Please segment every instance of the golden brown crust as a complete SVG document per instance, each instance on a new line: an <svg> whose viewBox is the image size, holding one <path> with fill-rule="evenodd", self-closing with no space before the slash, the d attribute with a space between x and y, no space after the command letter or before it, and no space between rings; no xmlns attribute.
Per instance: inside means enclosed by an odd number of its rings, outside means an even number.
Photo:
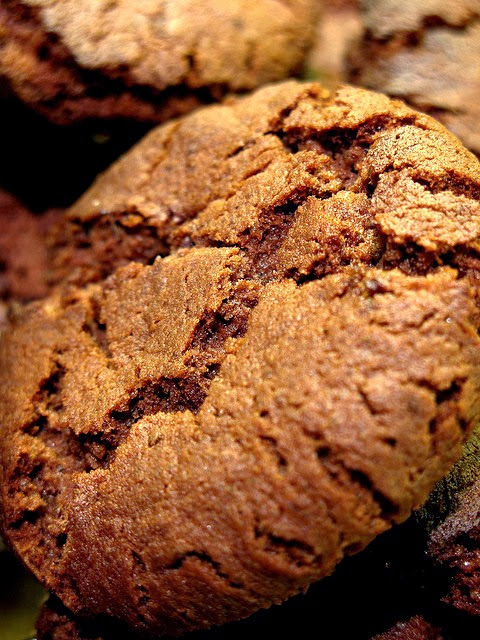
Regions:
<svg viewBox="0 0 480 640"><path fill-rule="evenodd" d="M469 220L469 211L475 212L478 197L479 167L470 154L438 124L399 103L362 90L344 87L334 96L314 85L291 82L262 89L244 101L212 107L185 119L155 129L128 154L115 163L69 211L65 227L52 242L54 250L54 281L68 280L80 283L102 279L116 267L132 260L148 263L156 254L165 255L176 247L217 243L243 245L260 236L273 221L277 238L287 231L292 219L287 208L304 203L311 194L322 201L332 194L340 194L325 206L339 208L342 200L349 212L355 200L357 239L375 253L375 225L367 230L369 215L362 224L361 203L365 197L373 217L378 217L387 245L384 258L398 261L412 242L425 249L421 259L436 261L453 248L475 249L478 223ZM410 210L415 228L408 229L402 218ZM269 211L269 207L286 207L283 217ZM238 216L245 200L252 203L249 210ZM384 242L377 233L377 244ZM464 212L461 220L456 210Z"/></svg>
<svg viewBox="0 0 480 640"><path fill-rule="evenodd" d="M140 4L134 0L7 0L0 9L0 71L19 97L57 122L64 123L80 118L125 116L143 120L162 121L219 98L229 92L242 92L299 71L312 38L317 10L317 0L263 0L253 3L248 0L149 0Z"/></svg>
<svg viewBox="0 0 480 640"><path fill-rule="evenodd" d="M106 173L68 213L59 280L68 280L45 303L31 306L1 343L0 364L1 484L3 529L11 545L37 575L74 612L89 616L106 613L147 634L178 633L236 619L281 601L332 571L342 556L357 552L393 523L404 520L460 455L462 442L479 415L480 359L476 298L477 246L480 225L478 161L436 122L382 96L346 87L333 96L318 86L292 82L264 89L245 99L207 109L156 130ZM150 230L132 244L108 243L107 227L127 237L129 228ZM146 245L145 263L152 260L152 237L165 255L146 265L133 261Z"/></svg>

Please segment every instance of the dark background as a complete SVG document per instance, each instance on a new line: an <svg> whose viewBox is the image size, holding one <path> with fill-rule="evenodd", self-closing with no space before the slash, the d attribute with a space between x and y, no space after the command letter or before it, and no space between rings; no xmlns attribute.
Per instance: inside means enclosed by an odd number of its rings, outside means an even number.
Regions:
<svg viewBox="0 0 480 640"><path fill-rule="evenodd" d="M66 207L73 203L88 187L99 172L105 169L117 158L145 134L152 125L132 121L86 122L67 127L56 126L15 100L0 99L0 139L1 143L0 166L0 187L14 194L29 208L38 213L52 207Z"/></svg>

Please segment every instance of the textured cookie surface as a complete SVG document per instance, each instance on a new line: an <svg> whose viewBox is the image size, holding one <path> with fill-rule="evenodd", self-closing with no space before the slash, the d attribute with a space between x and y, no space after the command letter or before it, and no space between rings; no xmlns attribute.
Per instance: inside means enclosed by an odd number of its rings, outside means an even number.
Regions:
<svg viewBox="0 0 480 640"><path fill-rule="evenodd" d="M354 82L404 99L415 107L427 112L439 119L459 137L467 147L480 154L480 75L478 62L480 58L480 0L431 0L420 2L410 0L400 3L395 0L364 0L363 5L363 18L365 29L365 36L362 44L351 53L352 72L350 79Z"/></svg>
<svg viewBox="0 0 480 640"><path fill-rule="evenodd" d="M478 161L436 122L382 96L346 87L333 96L318 86L292 82L265 88L243 100L209 108L155 130L107 172L69 212L57 243L57 280L65 284L43 303L33 304L2 341L0 359L1 481L3 530L10 544L47 586L74 612L86 615L107 614L146 634L176 633L239 618L284 599L331 572L342 557L364 548L377 534L407 517L460 455L463 440L479 416L480 363L477 300L480 175Z"/></svg>
<svg viewBox="0 0 480 640"><path fill-rule="evenodd" d="M244 91L299 71L312 38L318 4L316 0L262 0L253 3L248 0L149 0L139 3L135 0L7 0L0 5L0 72L21 99L59 123L81 118L127 116L142 120L161 121L232 92Z"/></svg>

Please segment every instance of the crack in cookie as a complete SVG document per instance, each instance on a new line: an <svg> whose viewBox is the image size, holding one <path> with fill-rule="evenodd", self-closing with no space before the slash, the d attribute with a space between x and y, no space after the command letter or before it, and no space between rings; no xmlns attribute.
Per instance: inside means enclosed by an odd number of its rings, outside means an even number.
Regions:
<svg viewBox="0 0 480 640"><path fill-rule="evenodd" d="M262 89L248 98L209 108L154 131L103 175L70 211L52 244L58 250L56 285L49 299L28 307L1 342L2 525L6 538L36 575L72 610L87 617L109 615L146 634L177 633L237 619L291 596L332 571L343 557L363 549L375 536L407 518L460 455L463 442L479 417L480 366L478 248L480 221L478 162L439 124L385 97L349 87L331 95L319 86L292 82ZM108 239L120 227L120 240Z"/></svg>

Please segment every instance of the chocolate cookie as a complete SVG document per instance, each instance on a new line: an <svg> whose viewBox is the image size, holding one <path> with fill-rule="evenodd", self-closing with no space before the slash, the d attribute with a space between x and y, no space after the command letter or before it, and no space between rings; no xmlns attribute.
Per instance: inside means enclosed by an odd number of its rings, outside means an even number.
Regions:
<svg viewBox="0 0 480 640"><path fill-rule="evenodd" d="M335 0L322 3L322 11L312 49L307 59L307 76L330 86L347 81L347 66L346 62L347 54L356 43L362 34L363 28L359 4L359 0Z"/></svg>
<svg viewBox="0 0 480 640"><path fill-rule="evenodd" d="M415 616L409 620L400 622L386 632L376 636L371 640L444 640L444 636L440 629L431 625L420 616Z"/></svg>
<svg viewBox="0 0 480 640"><path fill-rule="evenodd" d="M140 120L161 121L190 110L203 103L217 100L228 92L242 92L300 71L312 38L318 5L317 0L260 0L253 3L248 0L150 0L139 4L134 0L5 0L0 7L0 73L14 92L24 101L60 124L88 117L109 118L123 116Z"/></svg>
<svg viewBox="0 0 480 640"><path fill-rule="evenodd" d="M36 624L37 636L37 640L113 640L116 638L122 638L122 640L134 640L130 634L123 629L116 628L111 630L105 629L101 622L89 623L83 623L64 608L60 602L54 598L50 597L43 605Z"/></svg>
<svg viewBox="0 0 480 640"><path fill-rule="evenodd" d="M478 428L466 445L464 455L444 481L438 485L421 513L421 517L430 530L428 544L428 554L443 571L445 576L446 592L442 601L474 616L480 616L480 433Z"/></svg>
<svg viewBox="0 0 480 640"><path fill-rule="evenodd" d="M48 292L47 279L48 264L47 235L52 226L60 219L61 212L57 210L48 211L41 215L34 215L19 202L15 197L0 189L0 296L1 300L12 299L23 301L44 297Z"/></svg>
<svg viewBox="0 0 480 640"><path fill-rule="evenodd" d="M32 304L1 341L0 384L2 527L8 541L39 578L74 613L110 616L145 634L177 633L237 619L291 596L332 571L342 557L363 549L376 535L408 517L460 455L462 443L479 414L480 371L477 240L480 233L480 164L440 124L382 96L347 87L332 95L317 85L292 82L262 89L248 98L209 108L155 130L107 172L68 213L61 238L58 280L67 282L44 302Z"/></svg>
<svg viewBox="0 0 480 640"><path fill-rule="evenodd" d="M480 154L480 76L479 72L480 46L480 0L454 0L447 2L440 0L431 0L420 2L409 0L400 3L395 0L363 0L363 19L365 27L365 35L362 44L352 52L350 80L361 85L382 91L390 95L403 98L413 106L433 115L459 136L466 146Z"/></svg>

